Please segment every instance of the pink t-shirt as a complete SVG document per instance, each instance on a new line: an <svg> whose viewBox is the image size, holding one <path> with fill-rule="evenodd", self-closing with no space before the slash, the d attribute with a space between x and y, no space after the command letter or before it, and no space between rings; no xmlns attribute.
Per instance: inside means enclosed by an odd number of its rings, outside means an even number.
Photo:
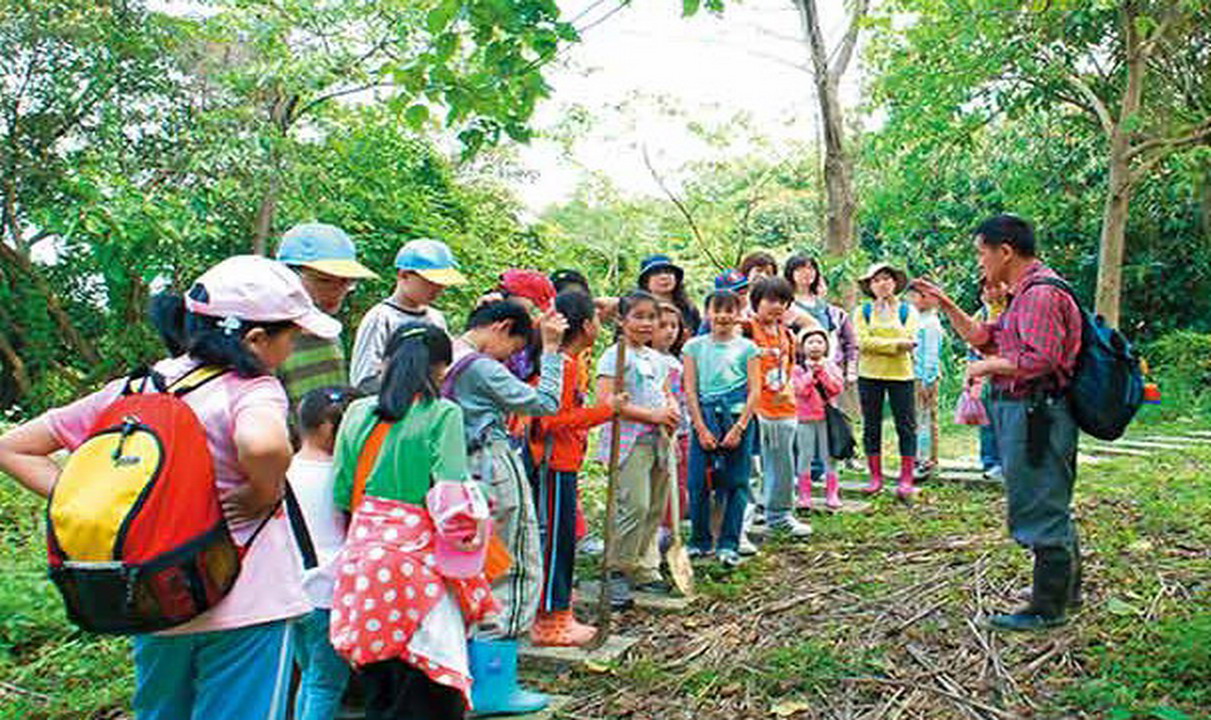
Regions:
<svg viewBox="0 0 1211 720"><path fill-rule="evenodd" d="M230 593L214 607L189 622L160 633L172 635L233 629L303 615L312 609L303 592L300 566L296 560L293 533L281 507L251 545L243 559L240 573ZM206 429L208 446L214 462L216 482L221 500L247 481L238 464L233 432L243 412L253 407L277 409L285 417L288 405L287 397L281 383L273 375L247 379L228 373L183 396ZM57 439L69 450L73 450L85 441L96 419L105 408L117 399L125 382L120 379L107 384L104 388L69 405L50 411L44 416ZM238 515L228 509L227 521L236 542L243 545L264 518ZM184 356L159 362L155 367L171 383L196 366L196 361Z"/></svg>

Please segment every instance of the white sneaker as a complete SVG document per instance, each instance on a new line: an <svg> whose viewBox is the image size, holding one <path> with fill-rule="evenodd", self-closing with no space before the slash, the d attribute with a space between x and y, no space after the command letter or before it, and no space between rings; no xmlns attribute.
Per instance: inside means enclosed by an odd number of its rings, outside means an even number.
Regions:
<svg viewBox="0 0 1211 720"><path fill-rule="evenodd" d="M799 520L792 514L790 514L775 524L771 524L772 531L777 534L785 534L794 539L804 539L813 535L813 529L810 525Z"/></svg>
<svg viewBox="0 0 1211 720"><path fill-rule="evenodd" d="M738 545L737 551L739 555L748 557L758 555L758 548L749 539L745 533L742 533Z"/></svg>
<svg viewBox="0 0 1211 720"><path fill-rule="evenodd" d="M983 472L983 479L992 481L1004 482L1004 476L1002 466L995 466Z"/></svg>

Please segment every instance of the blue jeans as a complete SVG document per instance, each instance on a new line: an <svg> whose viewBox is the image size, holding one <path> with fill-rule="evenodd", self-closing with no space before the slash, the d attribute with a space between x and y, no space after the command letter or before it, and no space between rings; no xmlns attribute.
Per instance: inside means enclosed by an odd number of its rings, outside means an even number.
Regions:
<svg viewBox="0 0 1211 720"><path fill-rule="evenodd" d="M300 681L295 706L295 720L333 720L339 709L342 696L350 674L350 669L345 660L338 655L332 646L329 637L330 610L318 608L298 622L294 657L300 668Z"/></svg>
<svg viewBox="0 0 1211 720"><path fill-rule="evenodd" d="M997 445L995 426L995 420L990 409L989 414L990 424L979 427L980 458L982 470L988 471L995 467L1000 467L1002 463ZM981 396L986 408L991 408L991 394L987 385Z"/></svg>
<svg viewBox="0 0 1211 720"><path fill-rule="evenodd" d="M133 638L133 652L136 669L136 684L133 707L138 720L285 720L291 670L293 621L282 620L237 629L172 636L138 635Z"/></svg>
<svg viewBox="0 0 1211 720"><path fill-rule="evenodd" d="M744 512L748 500L754 430L751 422L737 447L729 450L719 449L707 453L702 447L695 431L690 434L688 481L691 528L690 547L706 552L712 550L711 523L711 492L723 507L723 516L717 549L734 551L738 550ZM720 441L739 416L730 408L745 401L746 388L721 395L699 397L704 423Z"/></svg>

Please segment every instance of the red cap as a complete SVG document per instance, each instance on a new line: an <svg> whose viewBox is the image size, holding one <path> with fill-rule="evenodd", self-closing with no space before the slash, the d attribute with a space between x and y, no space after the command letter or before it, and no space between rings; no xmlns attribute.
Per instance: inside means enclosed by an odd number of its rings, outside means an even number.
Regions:
<svg viewBox="0 0 1211 720"><path fill-rule="evenodd" d="M501 274L500 287L509 294L529 299L537 305L543 312L549 310L556 295L554 286L548 277L540 271L520 269L510 269Z"/></svg>

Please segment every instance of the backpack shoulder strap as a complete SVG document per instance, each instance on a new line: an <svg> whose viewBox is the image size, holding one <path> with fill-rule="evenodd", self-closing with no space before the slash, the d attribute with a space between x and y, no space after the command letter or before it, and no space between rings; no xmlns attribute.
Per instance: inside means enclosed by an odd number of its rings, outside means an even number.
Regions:
<svg viewBox="0 0 1211 720"><path fill-rule="evenodd" d="M454 390L454 386L461 374L475 361L481 358L487 357L484 353L477 351L472 351L461 357L449 368L442 383L441 392L442 397L449 399L454 399L455 395Z"/></svg>
<svg viewBox="0 0 1211 720"><path fill-rule="evenodd" d="M213 366L207 366L203 365L195 368L167 386L166 390L171 392L179 398L226 374L229 369Z"/></svg>
<svg viewBox="0 0 1211 720"><path fill-rule="evenodd" d="M379 459L386 436L392 426L390 423L380 421L372 429L359 455L355 471L350 503L350 510L351 514L361 504L368 478Z"/></svg>
<svg viewBox="0 0 1211 720"><path fill-rule="evenodd" d="M906 324L909 316L909 307L906 302L901 301L898 309L900 325ZM873 313L873 304L868 301L863 303L861 310L865 321L868 326L871 322Z"/></svg>

